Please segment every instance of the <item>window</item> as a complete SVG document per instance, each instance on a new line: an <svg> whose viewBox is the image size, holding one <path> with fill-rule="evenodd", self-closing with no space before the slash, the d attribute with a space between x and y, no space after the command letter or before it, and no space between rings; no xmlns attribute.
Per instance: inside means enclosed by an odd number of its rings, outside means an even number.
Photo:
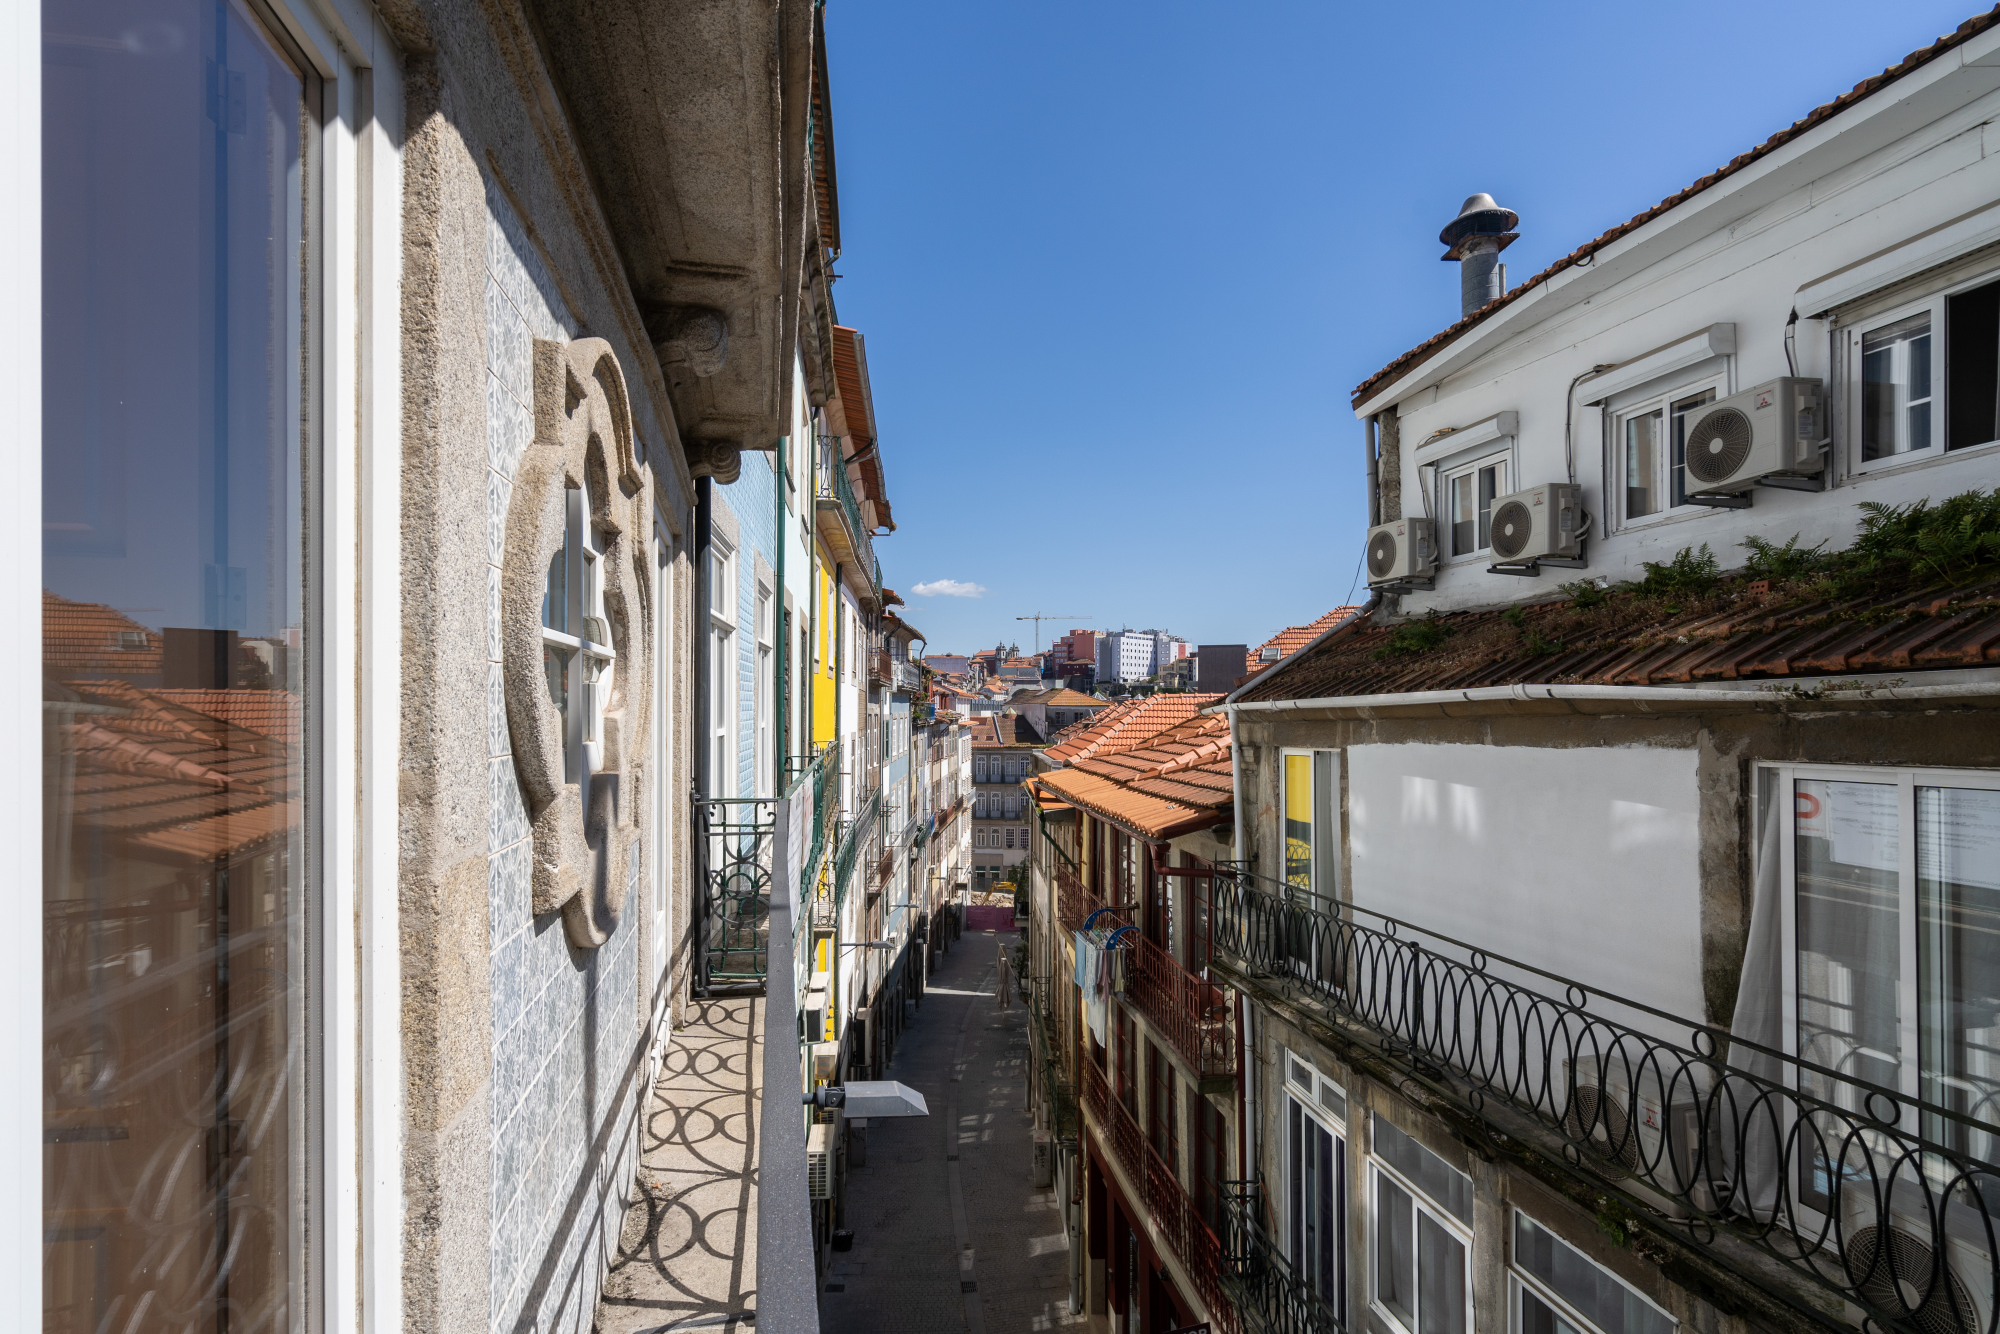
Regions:
<svg viewBox="0 0 2000 1334"><path fill-rule="evenodd" d="M40 959L44 1064L37 1073L46 1171L40 1178L44 1329L286 1330L308 1326L324 1203L312 1168L323 1013L317 986L325 848L313 834L324 767L320 735L321 579L319 303L326 252L319 149L324 89L284 39L243 6L175 0L43 0L41 15L40 311L15 313L43 336L40 568L44 624L23 641L44 654ZM171 736L148 725L159 716L179 720Z"/></svg>
<svg viewBox="0 0 2000 1334"><path fill-rule="evenodd" d="M755 782L757 790L766 790L766 785L778 783L775 764L773 711L771 705L774 688L773 605L771 590L759 584L755 616L756 661L753 689L753 716L755 732Z"/></svg>
<svg viewBox="0 0 2000 1334"><path fill-rule="evenodd" d="M1296 1274L1313 1289L1337 1319L1346 1319L1346 1147L1344 1135L1346 1100L1339 1087L1320 1078L1308 1062L1286 1052L1280 1058L1285 1072L1285 1169L1284 1202L1287 1250Z"/></svg>
<svg viewBox="0 0 2000 1334"><path fill-rule="evenodd" d="M722 537L712 534L706 560L706 592L709 609L707 754L705 780L710 798L736 796L736 765L733 742L738 708L738 669L734 620L734 551Z"/></svg>
<svg viewBox="0 0 2000 1334"><path fill-rule="evenodd" d="M1306 892L1329 898L1336 897L1340 836L1334 808L1338 790L1335 770L1336 752L1330 751L1284 751L1282 768L1285 877L1288 883Z"/></svg>
<svg viewBox="0 0 2000 1334"><path fill-rule="evenodd" d="M1513 1242L1511 1285L1514 1297L1514 1334L1672 1334L1679 1323L1607 1270L1597 1265L1525 1214L1516 1211Z"/></svg>
<svg viewBox="0 0 2000 1334"><path fill-rule="evenodd" d="M1508 492L1508 466L1505 454L1490 457L1445 473L1441 481L1442 507L1450 537L1450 555L1468 556L1488 549L1490 512L1494 498Z"/></svg>
<svg viewBox="0 0 2000 1334"><path fill-rule="evenodd" d="M1778 802L1764 833L1775 834L1779 872L1788 906L1794 981L1788 1007L1790 1048L1807 1061L1984 1120L2000 1094L2000 958L1990 944L1990 925L2000 907L2000 772L1800 768L1768 771L1761 798ZM1902 1127L1972 1156L1991 1157L2000 1149L2000 1135L1931 1116L1904 1106ZM1830 1077L1802 1072L1802 1090L1842 1107L1854 1104L1855 1092Z"/></svg>
<svg viewBox="0 0 2000 1334"><path fill-rule="evenodd" d="M1615 417L1616 462L1624 483L1623 519L1629 521L1661 514L1686 503L1685 466L1686 432L1696 410L1715 400L1720 392L1720 382L1703 387L1683 387L1676 392L1637 403Z"/></svg>
<svg viewBox="0 0 2000 1334"><path fill-rule="evenodd" d="M1373 1170L1373 1301L1379 1311L1411 1334L1464 1334L1469 1329L1471 1180L1377 1114L1371 1123L1377 1162Z"/></svg>
<svg viewBox="0 0 2000 1334"><path fill-rule="evenodd" d="M975 755L973 765L974 769L973 782L978 783L988 782L987 775L988 764L986 755Z"/></svg>
<svg viewBox="0 0 2000 1334"><path fill-rule="evenodd" d="M1004 830L1004 846L1009 849L1015 848L1015 830L1011 827Z"/></svg>
<svg viewBox="0 0 2000 1334"><path fill-rule="evenodd" d="M1856 425L1856 468L1892 465L1911 456L1974 447L2000 440L2000 281L1989 280L1957 291L1941 292L1920 302L1859 322L1849 341L1850 406Z"/></svg>
<svg viewBox="0 0 2000 1334"><path fill-rule="evenodd" d="M552 556L547 572L541 612L545 675L552 700L563 723L565 738L565 781L588 784L587 775L602 764L602 720L615 658L603 605L602 574L592 521L591 495L587 490L571 488L565 494L565 536L563 546Z"/></svg>

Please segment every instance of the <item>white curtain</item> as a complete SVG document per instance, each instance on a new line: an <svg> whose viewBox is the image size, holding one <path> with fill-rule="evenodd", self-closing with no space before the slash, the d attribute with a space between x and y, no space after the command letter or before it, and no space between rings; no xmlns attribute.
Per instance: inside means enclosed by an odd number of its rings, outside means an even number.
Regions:
<svg viewBox="0 0 2000 1334"><path fill-rule="evenodd" d="M1782 937L1785 888L1782 881L1783 804L1787 796L1775 771L1760 770L1757 781L1758 815L1750 924L1730 1035L1775 1050L1783 1050ZM1778 1058L1733 1042L1727 1065L1756 1079L1728 1078L1710 1106L1716 1123L1710 1127L1709 1144L1720 1147L1724 1165L1736 1179L1735 1207L1767 1220L1778 1201L1782 1147L1791 1117L1789 1100L1770 1091L1785 1082L1783 1064Z"/></svg>

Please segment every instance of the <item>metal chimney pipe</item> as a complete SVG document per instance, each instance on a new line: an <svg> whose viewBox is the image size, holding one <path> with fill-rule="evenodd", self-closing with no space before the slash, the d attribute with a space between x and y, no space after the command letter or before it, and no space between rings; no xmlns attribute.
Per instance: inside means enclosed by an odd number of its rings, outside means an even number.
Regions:
<svg viewBox="0 0 2000 1334"><path fill-rule="evenodd" d="M1518 214L1498 206L1491 195L1482 192L1466 198L1459 215L1441 231L1439 239L1447 248L1441 260L1461 262L1461 293L1462 317L1468 317L1502 295L1500 253L1517 238Z"/></svg>

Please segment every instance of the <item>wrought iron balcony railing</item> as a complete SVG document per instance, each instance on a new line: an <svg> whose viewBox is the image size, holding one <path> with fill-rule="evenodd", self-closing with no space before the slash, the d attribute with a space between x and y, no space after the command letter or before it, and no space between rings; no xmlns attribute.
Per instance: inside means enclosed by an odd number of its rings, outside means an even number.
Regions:
<svg viewBox="0 0 2000 1334"><path fill-rule="evenodd" d="M1167 950L1135 931L1125 936L1123 947L1128 950L1126 999L1138 1008L1199 1075L1204 1084L1233 1077L1236 1065L1231 1006L1225 989L1186 971ZM1048 859L1046 873L1055 883L1057 915L1066 930L1077 931L1098 912L1098 924L1129 925L1132 915L1102 901L1085 886L1079 873L1062 860Z"/></svg>
<svg viewBox="0 0 2000 1334"><path fill-rule="evenodd" d="M1043 1091L1048 1107L1048 1131L1058 1141L1074 1144L1078 1130L1075 1088L1066 1076L1068 1056L1061 1041L1054 1010L1054 990L1051 977L1032 978L1033 996L1030 1017L1031 1036Z"/></svg>
<svg viewBox="0 0 2000 1334"><path fill-rule="evenodd" d="M764 982L768 963L774 803L768 799L697 798L694 802L695 840L703 898L701 916L701 972L703 985Z"/></svg>
<svg viewBox="0 0 2000 1334"><path fill-rule="evenodd" d="M1264 984L1316 1003L1344 1030L1442 1100L1543 1152L1597 1192L1610 1194L1773 1298L1824 1321L1825 1311L1790 1292L1752 1252L1860 1307L1876 1329L1922 1334L1994 1334L2000 1254L2000 1167L1986 1157L2000 1141L2000 1126L1822 1066L1395 919L1225 865L1212 883L1215 949L1253 986Z"/></svg>
<svg viewBox="0 0 2000 1334"><path fill-rule="evenodd" d="M1099 1142L1121 1164L1139 1198L1130 1202L1145 1209L1189 1277L1217 1330L1232 1334L1240 1327L1222 1285L1221 1245L1165 1159L1144 1136L1130 1110L1112 1092L1104 1074L1092 1060L1082 1061L1082 1106Z"/></svg>
<svg viewBox="0 0 2000 1334"><path fill-rule="evenodd" d="M845 521L863 574L870 578L874 592L879 600L881 587L879 562L873 553L872 536L863 521L860 506L848 477L846 464L835 437L822 435L818 440L819 455L815 496L816 500L836 503Z"/></svg>
<svg viewBox="0 0 2000 1334"><path fill-rule="evenodd" d="M1347 1334L1337 1314L1316 1289L1293 1268L1280 1246L1262 1227L1262 1195L1257 1181L1225 1182L1222 1285L1246 1329L1255 1334Z"/></svg>

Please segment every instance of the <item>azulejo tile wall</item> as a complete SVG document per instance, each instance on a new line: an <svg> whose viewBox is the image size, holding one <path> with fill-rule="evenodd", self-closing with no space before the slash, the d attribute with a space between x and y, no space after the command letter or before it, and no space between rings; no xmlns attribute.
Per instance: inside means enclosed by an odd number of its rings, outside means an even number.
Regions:
<svg viewBox="0 0 2000 1334"><path fill-rule="evenodd" d="M589 1328L600 1275L623 1218L622 1183L632 1180L643 1078L639 1069L638 930L619 930L600 950L575 950L568 944L559 913L536 918L531 912L529 824L512 758L500 657L500 583L507 507L517 466L532 439L532 349L535 338L569 342L577 328L537 251L503 193L489 186L486 258L488 578L489 893L492 1083L490 1328L497 1332L525 1326L551 1334L583 1334Z"/></svg>

